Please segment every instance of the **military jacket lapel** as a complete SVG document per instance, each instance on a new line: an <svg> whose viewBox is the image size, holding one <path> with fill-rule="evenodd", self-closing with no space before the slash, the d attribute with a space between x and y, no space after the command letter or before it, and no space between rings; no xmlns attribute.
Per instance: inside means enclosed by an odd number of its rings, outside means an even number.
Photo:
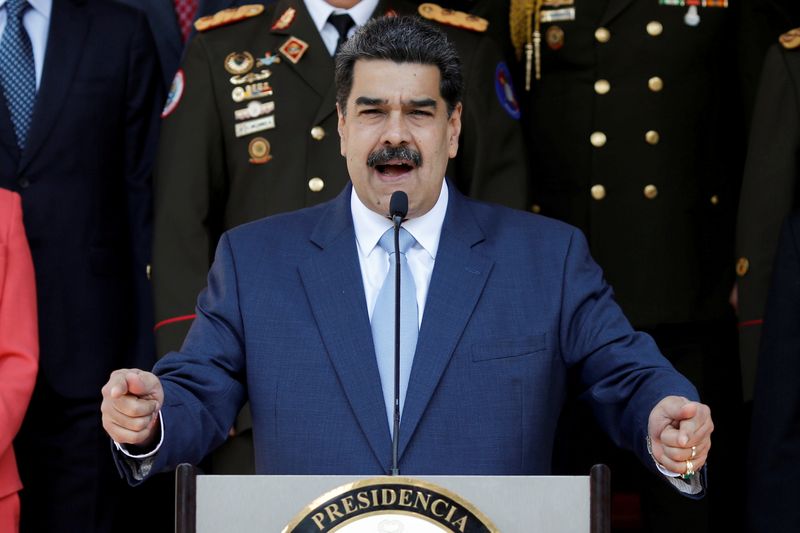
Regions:
<svg viewBox="0 0 800 533"><path fill-rule="evenodd" d="M634 0L609 0L607 9L602 18L600 24L603 25L607 24L627 8ZM645 0L648 1L656 2L656 0ZM579 12L576 16L580 16Z"/></svg>

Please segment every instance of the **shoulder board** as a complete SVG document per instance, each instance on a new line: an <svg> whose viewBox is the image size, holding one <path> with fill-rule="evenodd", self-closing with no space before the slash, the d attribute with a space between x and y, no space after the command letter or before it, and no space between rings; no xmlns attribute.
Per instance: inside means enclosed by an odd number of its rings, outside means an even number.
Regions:
<svg viewBox="0 0 800 533"><path fill-rule="evenodd" d="M205 16L196 20L194 24L195 29L199 32L203 32L218 27L230 24L259 15L264 11L264 6L260 4L252 4L225 9L218 12L213 15Z"/></svg>
<svg viewBox="0 0 800 533"><path fill-rule="evenodd" d="M779 37L779 41L783 48L788 49L795 49L800 47L800 28L795 28L783 34Z"/></svg>
<svg viewBox="0 0 800 533"><path fill-rule="evenodd" d="M419 5L418 12L423 18L435 21L442 24L473 31L478 32L485 32L488 28L489 23L487 20L465 12L443 8L437 4L431 3L424 3Z"/></svg>

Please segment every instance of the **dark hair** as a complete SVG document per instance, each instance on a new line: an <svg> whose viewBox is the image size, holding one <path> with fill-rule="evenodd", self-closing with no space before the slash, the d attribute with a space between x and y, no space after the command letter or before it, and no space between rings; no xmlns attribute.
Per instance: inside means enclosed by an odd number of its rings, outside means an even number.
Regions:
<svg viewBox="0 0 800 533"><path fill-rule="evenodd" d="M437 66L441 75L440 92L447 105L449 116L462 96L463 84L460 59L453 45L442 31L416 17L410 16L387 16L370 20L345 42L336 56L336 66L335 79L337 90L336 98L342 112L346 112L346 104L352 87L354 65L359 59L372 60L389 60L398 63L413 63Z"/></svg>

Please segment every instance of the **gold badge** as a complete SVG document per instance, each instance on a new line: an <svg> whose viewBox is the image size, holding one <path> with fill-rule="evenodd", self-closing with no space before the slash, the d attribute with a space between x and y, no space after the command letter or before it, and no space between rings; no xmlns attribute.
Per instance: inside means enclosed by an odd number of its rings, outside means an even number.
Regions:
<svg viewBox="0 0 800 533"><path fill-rule="evenodd" d="M281 53L294 64L297 64L309 47L308 43L296 37L292 36L279 48L279 52Z"/></svg>
<svg viewBox="0 0 800 533"><path fill-rule="evenodd" d="M794 49L800 46L800 28L796 28L789 31L783 34L779 37L779 41L782 46L786 49Z"/></svg>
<svg viewBox="0 0 800 533"><path fill-rule="evenodd" d="M225 57L224 64L225 70L231 74L236 75L241 75L250 71L253 68L255 60L251 53L244 51L246 52L232 52Z"/></svg>
<svg viewBox="0 0 800 533"><path fill-rule="evenodd" d="M248 104L246 108L235 110L235 119L238 121L256 118L273 112L275 108L274 102L259 102L253 101Z"/></svg>
<svg viewBox="0 0 800 533"><path fill-rule="evenodd" d="M565 35L563 30L558 26L552 24L547 30L545 34L545 40L549 48L553 50L558 50L563 47L564 43L564 39Z"/></svg>
<svg viewBox="0 0 800 533"><path fill-rule="evenodd" d="M252 164L264 164L271 160L270 149L271 151L270 143L262 137L256 137L249 142L248 151L250 157L249 162Z"/></svg>
<svg viewBox="0 0 800 533"><path fill-rule="evenodd" d="M256 83L250 84L244 87L239 86L234 88L231 95L234 102L239 102L264 97L268 97L273 95L273 90L268 82L258 82Z"/></svg>
<svg viewBox="0 0 800 533"><path fill-rule="evenodd" d="M230 79L230 83L236 85L247 83L255 83L253 82L264 80L270 77L272 73L269 69L263 69L258 72L252 72L242 75L232 76Z"/></svg>
<svg viewBox="0 0 800 533"><path fill-rule="evenodd" d="M293 7L289 7L279 18L276 22L272 25L271 30L283 30L287 29L291 25L294 20L296 16L297 11Z"/></svg>

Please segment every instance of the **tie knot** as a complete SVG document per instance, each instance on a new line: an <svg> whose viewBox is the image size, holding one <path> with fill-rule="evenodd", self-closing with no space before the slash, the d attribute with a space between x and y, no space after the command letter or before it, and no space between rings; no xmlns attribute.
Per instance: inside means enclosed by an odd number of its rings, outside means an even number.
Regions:
<svg viewBox="0 0 800 533"><path fill-rule="evenodd" d="M355 23L349 14L346 13L342 14L331 14L328 18L328 22L335 27L339 35L340 40L343 41L347 39L347 35L349 31L355 24Z"/></svg>
<svg viewBox="0 0 800 533"><path fill-rule="evenodd" d="M6 0L6 8L9 20L20 20L25 10L29 7L28 0Z"/></svg>
<svg viewBox="0 0 800 533"><path fill-rule="evenodd" d="M395 253L394 240L394 228L390 228L380 237L379 246L391 256ZM416 240L405 228L401 227L399 237L399 247L400 253L405 255L410 248L416 243Z"/></svg>

